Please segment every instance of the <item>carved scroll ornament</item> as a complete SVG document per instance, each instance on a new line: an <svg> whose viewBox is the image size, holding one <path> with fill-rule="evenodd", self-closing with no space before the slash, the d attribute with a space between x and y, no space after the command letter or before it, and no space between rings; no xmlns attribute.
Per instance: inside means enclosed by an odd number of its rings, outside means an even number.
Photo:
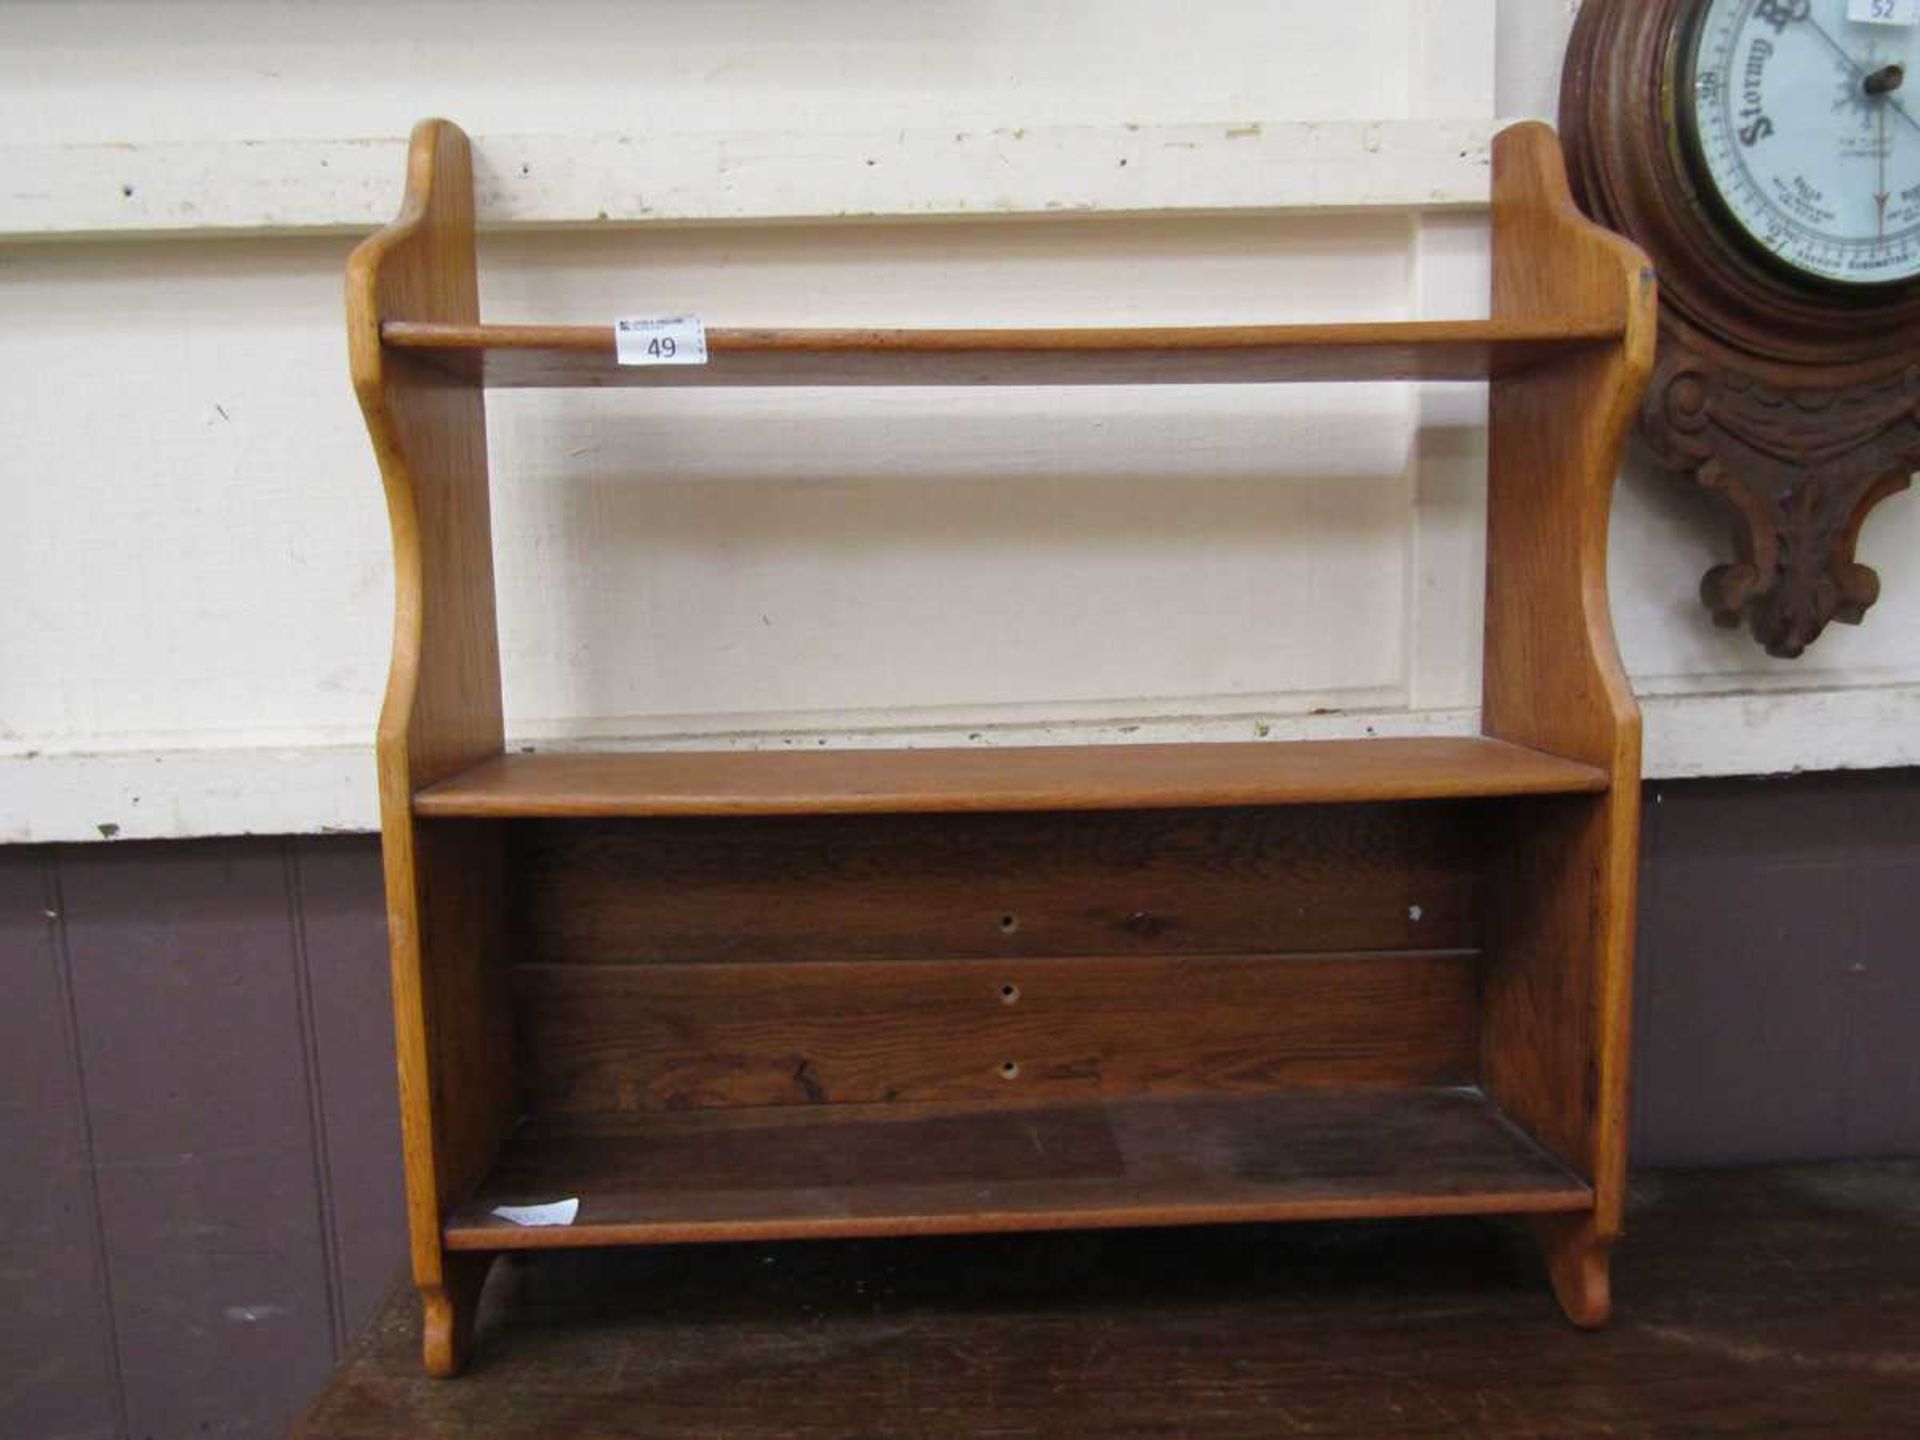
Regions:
<svg viewBox="0 0 1920 1440"><path fill-rule="evenodd" d="M1710 568L1701 581L1700 594L1716 624L1734 628L1744 619L1772 655L1798 656L1833 619L1857 625L1879 595L1877 572L1855 560L1856 543L1865 517L1880 500L1907 487L1911 471L1920 464L1920 365L1911 365L1874 383L1835 387L1781 386L1753 374L1709 362L1680 345L1662 345L1641 419L1642 433L1661 460L1719 498L1732 515L1736 560Z"/></svg>

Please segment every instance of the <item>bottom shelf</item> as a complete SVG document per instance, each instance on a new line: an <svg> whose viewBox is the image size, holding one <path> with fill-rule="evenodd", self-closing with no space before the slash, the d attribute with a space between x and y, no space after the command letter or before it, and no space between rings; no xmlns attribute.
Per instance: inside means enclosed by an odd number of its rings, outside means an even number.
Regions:
<svg viewBox="0 0 1920 1440"><path fill-rule="evenodd" d="M1300 1090L1228 1097L1114 1099L1096 1103L1021 1107L944 1104L906 1104L685 1111L630 1117L533 1119L521 1123L478 1192L449 1216L444 1236L449 1249L471 1250L1445 1214L1576 1212L1592 1207L1592 1190L1511 1123L1476 1089ZM492 1216L494 1206L546 1203L572 1197L580 1202L574 1225L528 1228Z"/></svg>

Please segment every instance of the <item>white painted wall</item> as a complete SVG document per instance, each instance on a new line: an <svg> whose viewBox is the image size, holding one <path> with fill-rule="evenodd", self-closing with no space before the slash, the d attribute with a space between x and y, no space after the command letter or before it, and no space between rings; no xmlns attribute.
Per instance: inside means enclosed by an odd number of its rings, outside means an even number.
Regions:
<svg viewBox="0 0 1920 1440"><path fill-rule="evenodd" d="M1494 114L1549 113L1567 12L1559 0L1352 0L1346 4L1060 0L926 4L736 0L189 4L101 2L0 7L0 278L0 479L13 523L0 531L0 837L16 840L370 827L374 814L368 741L385 668L391 578L377 477L346 383L339 282L349 236L398 202L400 138L417 114L448 113L477 138L491 230L483 241L483 310L490 318L571 320L692 307L715 323L1186 323L1483 314L1485 145ZM1476 723L1485 395L1475 386L498 394L491 435L510 729L522 740L734 744L1052 741L1472 731ZM1834 631L1794 664L1708 626L1691 593L1716 544L1675 484L1632 467L1616 510L1615 606L1631 670L1648 701L1650 770L1677 775L1920 761L1920 579L1894 561L1920 538L1920 503L1890 501L1861 548L1888 583L1866 628Z"/></svg>

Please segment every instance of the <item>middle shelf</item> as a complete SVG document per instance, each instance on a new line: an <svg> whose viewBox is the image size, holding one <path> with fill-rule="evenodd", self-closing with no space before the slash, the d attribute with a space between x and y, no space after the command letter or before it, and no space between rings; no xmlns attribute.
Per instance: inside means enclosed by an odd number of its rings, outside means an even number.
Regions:
<svg viewBox="0 0 1920 1440"><path fill-rule="evenodd" d="M1363 802L1603 792L1610 782L1602 769L1485 736L1317 741L978 748L508 754L491 758L415 794L414 810L424 817L751 815L1148 809Z"/></svg>

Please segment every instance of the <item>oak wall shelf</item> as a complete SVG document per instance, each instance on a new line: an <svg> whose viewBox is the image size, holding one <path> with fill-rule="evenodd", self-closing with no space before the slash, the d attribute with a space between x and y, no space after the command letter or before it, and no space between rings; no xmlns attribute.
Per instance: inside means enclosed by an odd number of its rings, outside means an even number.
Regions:
<svg viewBox="0 0 1920 1440"><path fill-rule="evenodd" d="M1516 125L1494 144L1492 319L1391 324L982 331L712 329L705 366L621 367L610 327L479 323L470 152L456 126L428 120L415 129L401 216L354 252L347 281L351 371L387 489L398 581L393 663L377 741L413 1270L424 1304L427 1369L458 1371L488 1262L505 1249L1445 1213L1526 1216L1568 1317L1602 1324L1625 1184L1626 1041L1638 814L1639 718L1615 650L1605 597L1606 523L1615 464L1651 360L1655 290L1643 256L1573 210L1552 131ZM498 386L1256 383L1484 379L1491 383L1483 734L1460 739L946 750L508 754L504 743L489 511L484 390ZM573 1224L523 1229L493 1211L573 1197Z"/></svg>

